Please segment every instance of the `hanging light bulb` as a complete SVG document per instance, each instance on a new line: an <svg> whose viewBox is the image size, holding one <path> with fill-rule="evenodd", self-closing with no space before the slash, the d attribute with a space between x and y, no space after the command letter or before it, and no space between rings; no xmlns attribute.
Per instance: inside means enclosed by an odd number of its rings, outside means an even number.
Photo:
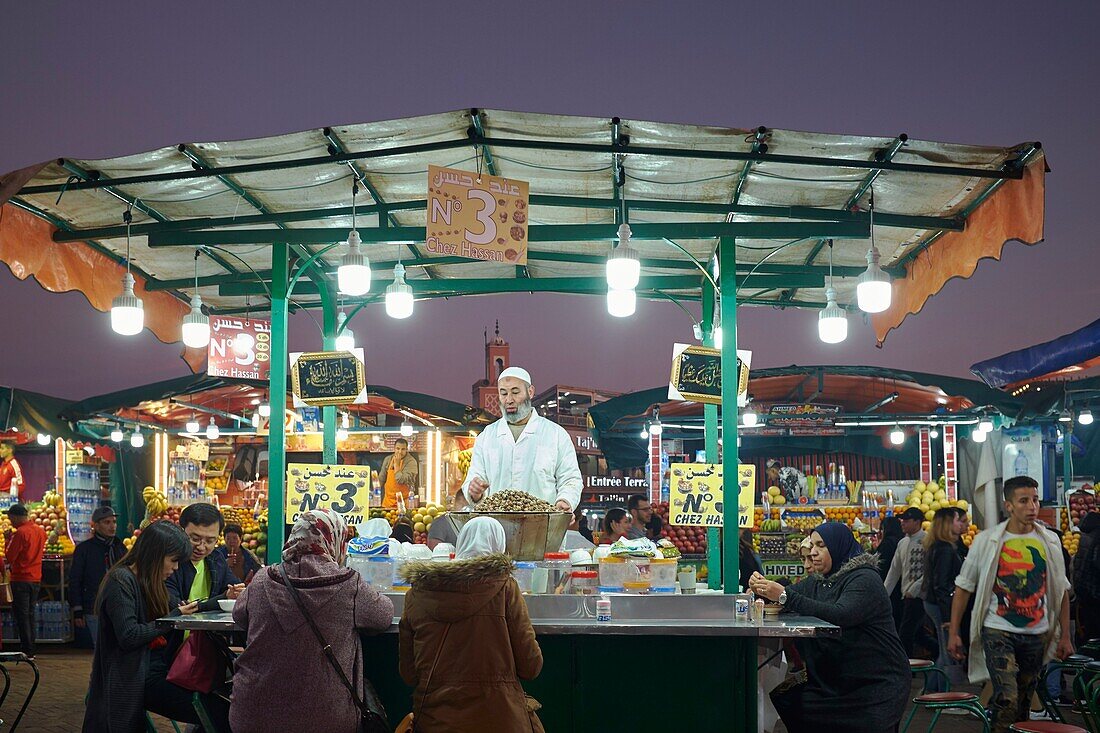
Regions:
<svg viewBox="0 0 1100 733"><path fill-rule="evenodd" d="M258 413L261 417L266 418L270 417L271 411L271 405L268 403L263 403L258 406Z"/></svg>
<svg viewBox="0 0 1100 733"><path fill-rule="evenodd" d="M210 334L209 319L202 311L202 301L198 289L198 275L197 262L200 251L196 250L195 255L195 287L191 303L191 310L184 318L182 328L182 338L185 345L192 348L205 348L209 342Z"/></svg>
<svg viewBox="0 0 1100 733"><path fill-rule="evenodd" d="M143 302L134 293L134 287L135 281L130 271L130 225L133 218L129 209L123 214L127 230L126 239L126 260L127 270L122 280L123 290L121 294L112 301L111 314L112 330L121 335L136 335L143 329L144 321Z"/></svg>
<svg viewBox="0 0 1100 733"><path fill-rule="evenodd" d="M630 290L636 288L640 279L640 262L638 254L630 245L631 230L628 224L624 222L618 229L619 245L610 253L606 263L606 280L609 288L617 290Z"/></svg>
<svg viewBox="0 0 1100 733"><path fill-rule="evenodd" d="M758 423L758 416L753 409L749 408L742 412L742 422L745 427L755 427Z"/></svg>
<svg viewBox="0 0 1100 733"><path fill-rule="evenodd" d="M658 418L649 423L648 430L649 435L654 436L658 436L662 435L663 431L663 427Z"/></svg>
<svg viewBox="0 0 1100 733"><path fill-rule="evenodd" d="M649 437L649 433L647 429L643 427L643 428L640 433L640 437L643 439L647 439Z"/></svg>
<svg viewBox="0 0 1100 733"><path fill-rule="evenodd" d="M360 251L361 239L356 229L356 207L355 202L358 189L358 179L353 183L352 208L352 228L346 241L349 250L343 257L337 271L338 288L341 293L352 296L361 296L369 291L371 283L371 273L369 259Z"/></svg>
<svg viewBox="0 0 1100 733"><path fill-rule="evenodd" d="M253 413L251 420L252 427L259 429L261 422L260 416L258 411Z"/></svg>
<svg viewBox="0 0 1100 733"><path fill-rule="evenodd" d="M337 328L338 334L335 339L334 346L337 351L349 351L355 348L355 340L353 331L349 328L345 326L346 320L345 314L342 311L337 314Z"/></svg>
<svg viewBox="0 0 1100 733"><path fill-rule="evenodd" d="M829 344L837 344L846 340L848 329L848 323L846 315L843 309L838 306L836 299L836 291L832 286L826 289L827 306L819 312L818 330L819 338L822 342Z"/></svg>
<svg viewBox="0 0 1100 733"><path fill-rule="evenodd" d="M894 429L890 432L889 437L891 444L897 446L903 444L905 440L905 433L897 424Z"/></svg>
<svg viewBox="0 0 1100 733"><path fill-rule="evenodd" d="M117 443L122 441L125 437L123 432L120 426L116 424L110 434L110 440Z"/></svg>
<svg viewBox="0 0 1100 733"><path fill-rule="evenodd" d="M982 443L986 442L987 436L986 432L979 429L974 429L971 434L971 438L973 442L978 443Z"/></svg>
<svg viewBox="0 0 1100 733"><path fill-rule="evenodd" d="M1072 422L1072 415L1068 409L1063 409L1060 413L1058 419L1059 422Z"/></svg>
<svg viewBox="0 0 1100 733"><path fill-rule="evenodd" d="M211 417L205 432L207 439L212 440L218 439L220 432L219 428L215 421L214 417Z"/></svg>
<svg viewBox="0 0 1100 733"><path fill-rule="evenodd" d="M991 432L994 428L994 426L991 417L983 415L978 424L978 430L987 433Z"/></svg>
<svg viewBox="0 0 1100 733"><path fill-rule="evenodd" d="M349 431L345 428L341 427L336 430L336 439L339 443L347 440L349 436Z"/></svg>
<svg viewBox="0 0 1100 733"><path fill-rule="evenodd" d="M860 309L868 313L877 313L885 311L890 307L892 295L892 288L890 277L880 268L880 253L875 245L874 234L874 193L872 188L870 200L870 223L871 245L867 254L867 269L859 276L857 286L857 302Z"/></svg>
<svg viewBox="0 0 1100 733"><path fill-rule="evenodd" d="M185 427L187 433L194 434L198 434L201 429L200 424L196 416L192 415L191 419L187 423Z"/></svg>
<svg viewBox="0 0 1100 733"><path fill-rule="evenodd" d="M51 436L47 434L39 433L37 435L37 443L42 446L50 445L49 444L51 440Z"/></svg>
<svg viewBox="0 0 1100 733"><path fill-rule="evenodd" d="M140 448L144 446L145 440L144 436L141 431L140 427L137 427L131 435L130 440L131 447Z"/></svg>
<svg viewBox="0 0 1100 733"><path fill-rule="evenodd" d="M412 424L407 418L400 424L400 435L407 438L412 436L414 433L414 429Z"/></svg>
<svg viewBox="0 0 1100 733"><path fill-rule="evenodd" d="M1078 414L1078 420L1079 424L1085 426L1093 424L1094 419L1090 409L1086 408Z"/></svg>
<svg viewBox="0 0 1100 733"><path fill-rule="evenodd" d="M611 316L621 318L628 317L634 314L636 309L636 295L634 290L630 289L609 289L607 293L607 308L608 312Z"/></svg>
<svg viewBox="0 0 1100 733"><path fill-rule="evenodd" d="M394 268L394 279L392 284L387 287L385 297L385 307L388 316L397 319L404 319L412 315L414 307L414 300L411 287L405 280L405 268L399 261Z"/></svg>
<svg viewBox="0 0 1100 733"><path fill-rule="evenodd" d="M712 332L712 347L721 351L723 340L723 329L720 321L714 328Z"/></svg>
<svg viewBox="0 0 1100 733"><path fill-rule="evenodd" d="M929 432L929 437L932 439L938 439L939 437L939 433L938 429L934 428L932 428Z"/></svg>

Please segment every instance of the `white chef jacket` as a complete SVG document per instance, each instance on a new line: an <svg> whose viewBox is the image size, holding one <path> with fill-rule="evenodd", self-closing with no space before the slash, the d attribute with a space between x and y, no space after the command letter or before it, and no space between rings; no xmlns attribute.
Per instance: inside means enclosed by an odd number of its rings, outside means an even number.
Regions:
<svg viewBox="0 0 1100 733"><path fill-rule="evenodd" d="M564 499L574 510L579 504L582 487L582 479L573 442L566 430L557 424L532 412L518 440L515 440L506 419L502 418L486 427L476 439L466 480L462 487L469 499L467 488L472 478L478 476L490 483L486 495L509 489L523 491L552 504Z"/></svg>

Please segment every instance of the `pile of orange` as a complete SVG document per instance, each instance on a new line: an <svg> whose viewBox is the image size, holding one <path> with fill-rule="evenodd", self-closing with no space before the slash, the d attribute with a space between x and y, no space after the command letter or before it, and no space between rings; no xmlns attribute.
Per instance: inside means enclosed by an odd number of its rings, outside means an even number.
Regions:
<svg viewBox="0 0 1100 733"><path fill-rule="evenodd" d="M854 524L855 520L861 516L862 509L857 506L838 506L834 507L824 507L827 520L843 522L851 526Z"/></svg>
<svg viewBox="0 0 1100 733"><path fill-rule="evenodd" d="M961 538L965 546L969 547L973 541L974 538L979 531L978 525L970 524L967 531Z"/></svg>

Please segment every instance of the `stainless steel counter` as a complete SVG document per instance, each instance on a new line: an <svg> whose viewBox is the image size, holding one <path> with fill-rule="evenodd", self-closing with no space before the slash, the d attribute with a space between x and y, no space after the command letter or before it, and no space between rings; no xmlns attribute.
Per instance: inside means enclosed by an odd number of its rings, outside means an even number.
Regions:
<svg viewBox="0 0 1100 733"><path fill-rule="evenodd" d="M537 634L550 635L721 636L780 638L838 636L840 628L815 618L781 614L777 619L754 623L733 620L733 597L720 595L678 596L611 596L613 622L595 622L595 596L581 596L525 595L533 626ZM184 630L239 631L230 613L210 612L184 616L163 618L158 621L164 626ZM404 594L385 594L394 601L395 613L400 614L404 604ZM398 615L386 633L397 633Z"/></svg>

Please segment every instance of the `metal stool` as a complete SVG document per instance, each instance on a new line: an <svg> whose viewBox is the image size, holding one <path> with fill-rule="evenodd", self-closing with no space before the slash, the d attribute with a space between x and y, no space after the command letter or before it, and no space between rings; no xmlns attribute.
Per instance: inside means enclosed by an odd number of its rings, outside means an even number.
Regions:
<svg viewBox="0 0 1100 733"><path fill-rule="evenodd" d="M922 694L928 694L928 689L929 675L937 674L943 679L945 686L945 691L951 691L950 679L944 670L940 668L931 660L919 659L908 659L909 663L911 675L922 674Z"/></svg>
<svg viewBox="0 0 1100 733"><path fill-rule="evenodd" d="M990 733L989 721L977 695L961 692L927 693L913 699L914 706L901 729L902 733L906 732L918 708L934 711L932 719L928 729L929 733L935 728L942 711L949 709L958 709L973 713L983 724L983 733Z"/></svg>
<svg viewBox="0 0 1100 733"><path fill-rule="evenodd" d="M1045 673L1041 676L1037 689L1037 694L1043 707L1054 722L1065 724L1065 719L1058 708L1057 701L1051 699L1046 684L1048 677L1055 673L1060 674L1065 670L1070 670L1076 674L1085 668L1087 664L1093 661L1090 657L1078 654L1071 654L1064 660L1052 660L1047 666Z"/></svg>
<svg viewBox="0 0 1100 733"><path fill-rule="evenodd" d="M1073 683L1075 709L1081 714L1087 729L1092 733L1100 733L1100 662L1089 662L1078 673Z"/></svg>
<svg viewBox="0 0 1100 733"><path fill-rule="evenodd" d="M3 691L0 695L0 707L2 707L10 689L10 676L5 665L11 663L17 664L26 663L33 670L34 680L16 717L9 730L15 731L22 719L35 693L40 681L40 673L34 661L27 658L23 652L0 652L0 670L4 677L4 686Z"/></svg>
<svg viewBox="0 0 1100 733"><path fill-rule="evenodd" d="M1016 723L1010 726L1009 730L1014 733L1088 733L1086 729L1073 725L1061 723L1045 721L1034 721L1032 722L1022 722Z"/></svg>

